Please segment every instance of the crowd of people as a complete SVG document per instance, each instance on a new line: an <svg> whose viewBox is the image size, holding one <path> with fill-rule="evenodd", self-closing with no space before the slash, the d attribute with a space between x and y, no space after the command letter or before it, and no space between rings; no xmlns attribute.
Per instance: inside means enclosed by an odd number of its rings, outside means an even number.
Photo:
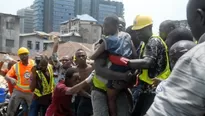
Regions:
<svg viewBox="0 0 205 116"><path fill-rule="evenodd" d="M6 60L8 63L8 70L1 70L0 74L5 77L8 84L11 97L9 101L7 112L7 116L205 116L205 92L203 88L205 85L205 59L205 42L205 9L205 0L189 0L187 7L187 20L191 30L184 27L177 27L173 21L167 20L161 23L158 35L154 35L152 31L153 22L152 17L144 15L137 15L133 24L126 29L126 24L124 20L116 16L109 16L104 19L102 38L94 44L93 54L89 57L84 50L79 48L73 56L64 56L59 59L58 52L59 38L53 34L54 43L52 56L47 56L40 54L33 59L29 59L29 49L22 47L17 52L20 59L18 62L8 57L0 62L0 68ZM23 107L22 111L18 112L19 106Z"/></svg>

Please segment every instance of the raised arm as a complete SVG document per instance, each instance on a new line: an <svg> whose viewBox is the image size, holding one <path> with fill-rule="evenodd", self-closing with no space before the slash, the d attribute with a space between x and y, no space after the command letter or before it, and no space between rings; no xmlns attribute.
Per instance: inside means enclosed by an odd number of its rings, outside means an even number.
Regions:
<svg viewBox="0 0 205 116"><path fill-rule="evenodd" d="M54 43L53 48L53 54L56 53L57 53L59 44L59 41L57 36L53 36Z"/></svg>
<svg viewBox="0 0 205 116"><path fill-rule="evenodd" d="M105 44L106 43L102 42L92 55L91 54L90 59L94 60L102 54L105 50Z"/></svg>

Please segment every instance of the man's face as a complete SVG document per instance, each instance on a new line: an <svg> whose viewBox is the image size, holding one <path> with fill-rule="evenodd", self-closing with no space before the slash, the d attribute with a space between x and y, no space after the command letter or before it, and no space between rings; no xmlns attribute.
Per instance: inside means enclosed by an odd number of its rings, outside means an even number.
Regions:
<svg viewBox="0 0 205 116"><path fill-rule="evenodd" d="M47 70L48 62L44 61L46 60L41 60L39 64L39 67L41 71L46 71Z"/></svg>
<svg viewBox="0 0 205 116"><path fill-rule="evenodd" d="M29 57L30 56L26 53L24 54L20 54L19 56L21 61L25 62L28 61Z"/></svg>
<svg viewBox="0 0 205 116"><path fill-rule="evenodd" d="M76 53L75 57L76 55L76 62L78 65L85 64L86 64L87 55L86 55L85 51L81 50L77 52Z"/></svg>
<svg viewBox="0 0 205 116"><path fill-rule="evenodd" d="M196 40L198 41L201 36L205 31L205 14L203 9L197 8L197 5L195 5L200 3L194 3L198 1L194 0L189 0L187 7L187 20L191 30Z"/></svg>
<svg viewBox="0 0 205 116"><path fill-rule="evenodd" d="M117 29L117 27L112 24L109 20L105 20L103 25L103 29L104 35L108 36L109 35L114 35L116 33Z"/></svg>
<svg viewBox="0 0 205 116"><path fill-rule="evenodd" d="M152 35L152 28L153 27L149 26L147 27L146 27L142 29L136 31L136 35L139 39L140 41L147 42Z"/></svg>
<svg viewBox="0 0 205 116"><path fill-rule="evenodd" d="M67 68L71 67L71 63L73 63L70 61L72 60L67 57L66 57L61 60L61 61L63 65L63 68L67 69Z"/></svg>
<svg viewBox="0 0 205 116"><path fill-rule="evenodd" d="M73 86L79 83L80 79L79 73L74 73L72 77L71 78L70 80L69 78L67 83L69 83L69 85Z"/></svg>

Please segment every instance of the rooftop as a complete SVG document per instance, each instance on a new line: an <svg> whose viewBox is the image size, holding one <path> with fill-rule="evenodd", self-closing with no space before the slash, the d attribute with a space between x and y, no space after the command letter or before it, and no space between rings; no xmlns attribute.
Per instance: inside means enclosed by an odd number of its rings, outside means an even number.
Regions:
<svg viewBox="0 0 205 116"><path fill-rule="evenodd" d="M20 17L20 16L12 14L2 13L0 11L0 15L4 15L16 17Z"/></svg>
<svg viewBox="0 0 205 116"><path fill-rule="evenodd" d="M59 58L60 58L67 55L68 56L73 56L78 49L82 49L86 51L86 52L89 57L92 53L92 46L93 48L92 44L81 43L77 42L72 42L70 41L65 43L59 44L58 50L58 54ZM52 54L53 49L52 51L52 49L49 49L39 54L44 54L48 56L49 58Z"/></svg>
<svg viewBox="0 0 205 116"><path fill-rule="evenodd" d="M84 15L76 15L78 16L69 20L71 20L77 20L86 21L93 22L97 22L97 20L91 16L87 14L82 14ZM70 21L68 20L63 22L60 24L65 24L69 22Z"/></svg>

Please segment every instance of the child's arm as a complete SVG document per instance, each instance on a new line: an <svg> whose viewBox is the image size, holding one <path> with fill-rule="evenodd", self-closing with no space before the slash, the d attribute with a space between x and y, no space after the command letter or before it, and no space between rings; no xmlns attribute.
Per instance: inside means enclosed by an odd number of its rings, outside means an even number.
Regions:
<svg viewBox="0 0 205 116"><path fill-rule="evenodd" d="M90 59L94 60L101 54L105 51L105 43L103 42L98 46L100 47L96 49L94 53L90 56Z"/></svg>

